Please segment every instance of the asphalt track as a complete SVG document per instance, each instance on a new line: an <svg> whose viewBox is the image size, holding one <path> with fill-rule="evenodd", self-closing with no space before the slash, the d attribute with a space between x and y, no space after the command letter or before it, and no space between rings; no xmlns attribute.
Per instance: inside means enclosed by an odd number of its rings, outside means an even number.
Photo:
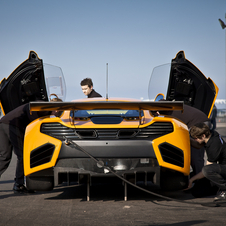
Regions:
<svg viewBox="0 0 226 226"><path fill-rule="evenodd" d="M128 185L128 201L123 201L124 189L121 184L113 186L101 185L92 185L90 201L86 202L86 186L72 185L68 187L56 187L53 191L47 192L38 192L28 195L15 195L12 190L15 170L16 159L14 155L9 167L0 179L0 225L15 226L29 226L52 225L56 226L93 225L133 225L152 226L156 225L163 226L191 226L195 225L204 226L219 226L226 225L226 206L212 207L173 201L168 201L140 191ZM183 191L178 191L174 192L161 192L160 194L170 197L174 199L183 200L191 202L209 203L213 203L213 196L202 198L195 198L190 194ZM217 129L226 141L226 123L218 124Z"/></svg>

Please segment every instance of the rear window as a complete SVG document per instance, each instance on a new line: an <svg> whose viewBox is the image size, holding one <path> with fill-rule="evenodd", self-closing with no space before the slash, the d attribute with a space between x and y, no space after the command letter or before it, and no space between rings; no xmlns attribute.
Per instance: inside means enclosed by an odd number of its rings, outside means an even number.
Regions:
<svg viewBox="0 0 226 226"><path fill-rule="evenodd" d="M70 116L73 117L73 116L77 118L84 117L92 117L107 116L130 117L139 117L139 115L144 116L143 115L143 111L139 114L139 110L130 110L112 109L113 110L105 109L96 109L94 110L82 110L72 111L70 112Z"/></svg>

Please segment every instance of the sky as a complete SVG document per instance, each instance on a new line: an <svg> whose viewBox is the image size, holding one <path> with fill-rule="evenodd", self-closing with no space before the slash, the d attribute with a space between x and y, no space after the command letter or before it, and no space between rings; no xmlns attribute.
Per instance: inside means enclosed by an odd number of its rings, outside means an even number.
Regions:
<svg viewBox="0 0 226 226"><path fill-rule="evenodd" d="M148 99L148 85L153 69L157 66L171 62L178 52L183 50L187 59L197 66L206 77L210 77L219 88L218 99L226 99L226 29L222 29L218 20L220 18L225 22L226 0L98 0L69 0L59 1L41 0L37 1L25 0L0 0L0 30L1 34L0 41L0 80L8 77L15 68L27 58L30 50L35 51L44 63L55 65L62 68L67 88L66 101L84 98L80 85L81 80L87 77L92 78L95 90L106 97L106 66L108 62L108 97L123 97L141 99Z"/></svg>

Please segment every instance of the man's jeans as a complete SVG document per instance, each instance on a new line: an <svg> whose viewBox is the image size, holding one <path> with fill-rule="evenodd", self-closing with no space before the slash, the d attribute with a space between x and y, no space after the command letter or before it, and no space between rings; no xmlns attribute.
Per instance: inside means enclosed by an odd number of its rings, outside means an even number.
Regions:
<svg viewBox="0 0 226 226"><path fill-rule="evenodd" d="M218 163L212 163L214 164L210 164L203 167L202 172L207 179L208 179L220 188L221 191L226 191L226 165L216 164Z"/></svg>

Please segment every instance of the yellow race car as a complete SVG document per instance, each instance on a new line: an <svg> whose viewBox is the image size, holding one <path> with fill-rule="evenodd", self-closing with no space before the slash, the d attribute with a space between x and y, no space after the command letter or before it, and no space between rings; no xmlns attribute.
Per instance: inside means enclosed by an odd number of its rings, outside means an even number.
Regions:
<svg viewBox="0 0 226 226"><path fill-rule="evenodd" d="M51 111L56 110L64 112L60 117L48 116L37 119L27 126L24 144L24 170L28 189L35 190L50 190L63 183L89 183L99 181L113 182L117 178L123 178L134 183L138 182L147 185L152 185L160 189L182 189L187 186L190 169L190 142L188 128L183 122L169 116L157 117L152 116L152 111L170 111L174 110L183 111L184 103L197 107L209 116L218 92L218 88L210 78L206 78L194 65L185 58L183 51L179 52L170 64L168 77L169 85L165 97L167 101L159 101L149 100L145 101L122 98L89 98L67 102L48 102L48 95L55 92L60 98L64 98L64 81L61 69L53 76L45 74L45 68L36 53L31 51L28 59L17 68L8 78L3 80L0 85L0 97L2 110L6 113L23 103L30 102L30 111ZM3 96L12 92L17 98L4 99ZM149 96L152 94L149 87Z"/></svg>

